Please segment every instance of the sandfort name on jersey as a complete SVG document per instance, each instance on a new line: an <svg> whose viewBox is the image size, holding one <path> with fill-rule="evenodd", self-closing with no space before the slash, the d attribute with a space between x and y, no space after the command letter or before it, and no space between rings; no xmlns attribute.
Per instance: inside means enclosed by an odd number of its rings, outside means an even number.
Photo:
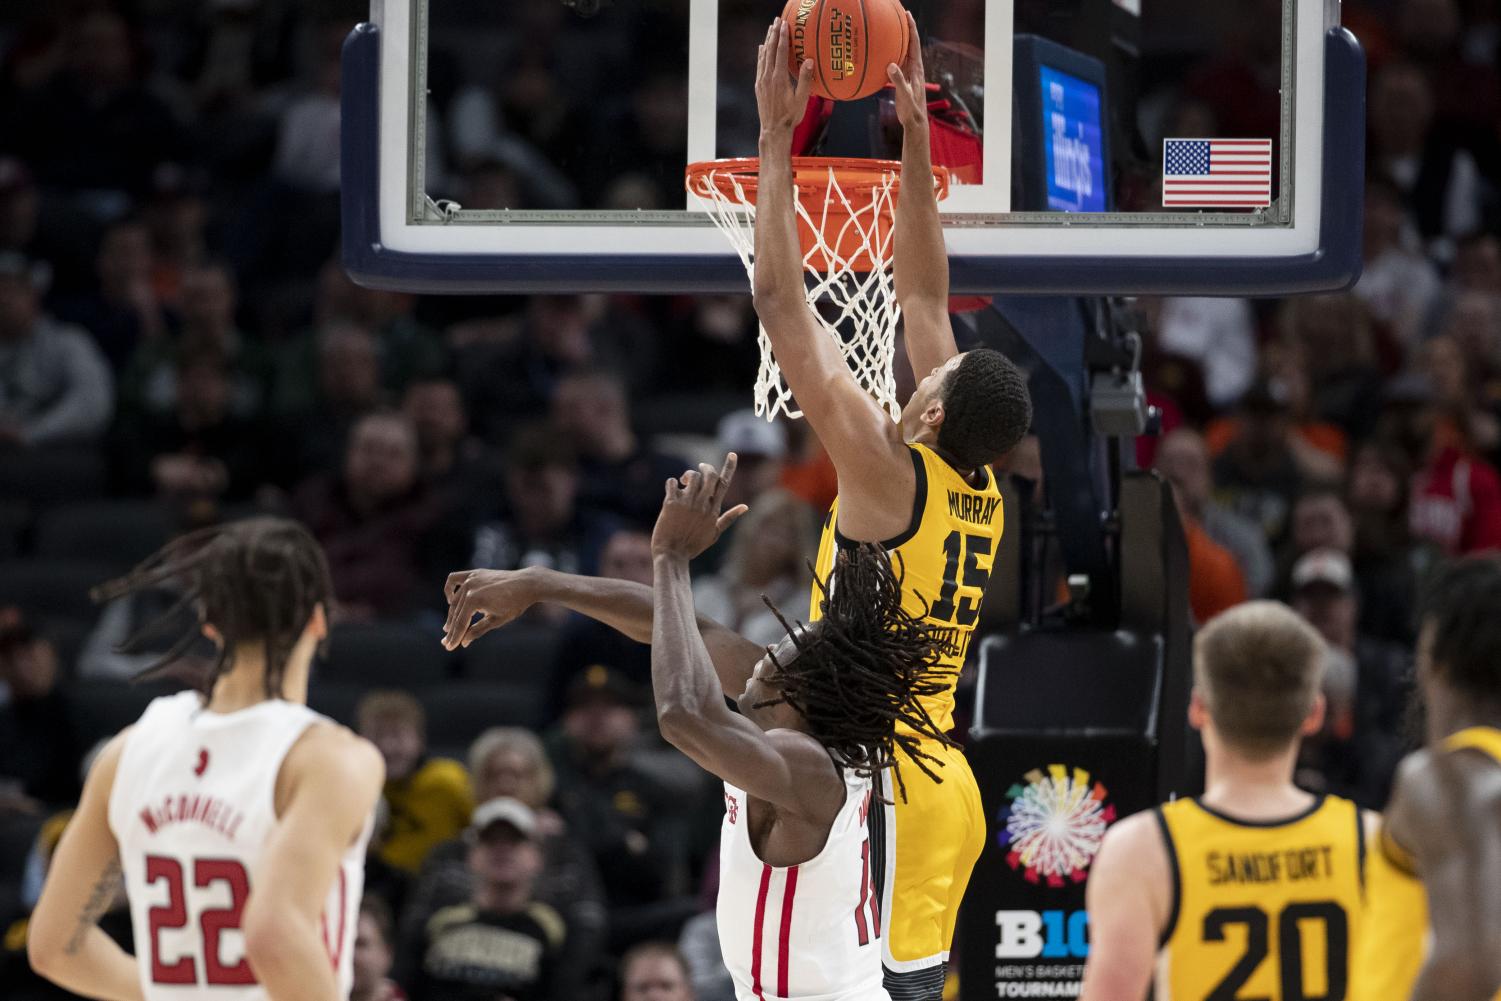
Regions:
<svg viewBox="0 0 1501 1001"><path fill-rule="evenodd" d="M1271 883L1333 878L1333 845L1298 847L1272 852L1229 853L1211 852L1205 856L1208 882L1211 886L1238 883Z"/></svg>
<svg viewBox="0 0 1501 1001"><path fill-rule="evenodd" d="M244 819L244 813L216 797L190 794L165 795L158 804L149 805L140 810L138 816L149 833L154 835L163 827L183 823L196 823L215 831L232 842Z"/></svg>

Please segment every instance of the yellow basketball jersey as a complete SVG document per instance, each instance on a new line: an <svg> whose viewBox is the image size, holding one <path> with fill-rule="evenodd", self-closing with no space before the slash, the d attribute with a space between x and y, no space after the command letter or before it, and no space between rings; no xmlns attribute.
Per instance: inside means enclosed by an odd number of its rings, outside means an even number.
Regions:
<svg viewBox="0 0 1501 1001"><path fill-rule="evenodd" d="M1359 808L1347 799L1321 796L1309 809L1280 823L1235 820L1190 798L1169 803L1156 811L1174 872L1174 905L1164 937L1157 978L1157 1001L1203 1001L1207 999L1257 998L1269 1001L1346 997L1350 974L1350 950L1361 915L1365 848Z"/></svg>
<svg viewBox="0 0 1501 1001"><path fill-rule="evenodd" d="M1370 862L1368 904L1357 954L1355 982L1350 996L1353 1001L1379 1001L1410 996L1429 946L1429 920L1426 893L1411 855L1383 830ZM1477 727L1456 732L1443 743L1444 750L1474 748L1501 763L1501 729Z"/></svg>
<svg viewBox="0 0 1501 1001"><path fill-rule="evenodd" d="M902 574L903 608L946 630L945 666L953 669L944 692L923 699L924 707L941 730L951 729L954 703L953 688L973 633L1003 527L1002 499L994 476L987 468L983 487L975 488L928 446L912 443L909 448L916 475L916 488L911 523L905 533L882 544ZM850 544L837 531L839 504L837 497L824 524L816 567L819 578L824 579L833 565L838 546ZM815 583L810 616L814 621L821 617L821 593Z"/></svg>

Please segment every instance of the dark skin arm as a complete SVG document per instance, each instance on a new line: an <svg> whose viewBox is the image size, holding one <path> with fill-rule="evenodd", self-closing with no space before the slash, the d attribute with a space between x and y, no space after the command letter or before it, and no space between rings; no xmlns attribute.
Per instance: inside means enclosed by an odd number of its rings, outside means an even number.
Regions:
<svg viewBox="0 0 1501 1001"><path fill-rule="evenodd" d="M1427 893L1433 943L1414 988L1412 1001L1490 1001L1501 987L1501 896L1494 891L1501 882L1501 769L1486 756L1471 750L1421 752L1409 758L1400 769L1386 819L1390 836L1412 854Z"/></svg>
<svg viewBox="0 0 1501 1001"><path fill-rule="evenodd" d="M925 71L915 18L908 12L911 44L905 65L888 67L888 76L893 85L896 112L903 129L902 173L904 180L895 209L894 230L894 275L896 296L903 313L906 349L914 374L920 380L959 353L949 317L949 266L935 189L931 182L932 164Z"/></svg>
<svg viewBox="0 0 1501 1001"><path fill-rule="evenodd" d="M759 52L756 89L761 125L753 290L756 311L770 339L776 359L803 412L839 472L841 532L855 541L880 541L906 531L917 482L899 428L855 379L836 344L817 323L806 300L801 248L797 234L791 155L792 132L805 112L812 76L812 62L805 63L795 84L787 69L790 40L786 22L775 19Z"/></svg>
<svg viewBox="0 0 1501 1001"><path fill-rule="evenodd" d="M550 569L533 567L515 571L469 570L451 573L444 588L449 607L443 642L447 650L466 647L489 632L516 620L536 603L557 604L605 624L640 643L652 643L653 621L653 595L650 587L630 581L565 574ZM698 616L696 622L725 694L734 699L741 694L764 650L735 632L705 616ZM716 538L747 509L742 504L716 519ZM732 452L725 465L726 476L733 476L736 458ZM700 465L700 474L715 472L711 466Z"/></svg>
<svg viewBox="0 0 1501 1001"><path fill-rule="evenodd" d="M825 748L806 733L785 729L764 731L747 717L729 711L695 621L688 561L712 542L727 480L715 473L687 472L681 481L671 479L653 537L655 614L653 618L652 673L658 720L663 737L708 771L774 807L785 837L801 842L806 835L826 833L844 800L843 785Z"/></svg>

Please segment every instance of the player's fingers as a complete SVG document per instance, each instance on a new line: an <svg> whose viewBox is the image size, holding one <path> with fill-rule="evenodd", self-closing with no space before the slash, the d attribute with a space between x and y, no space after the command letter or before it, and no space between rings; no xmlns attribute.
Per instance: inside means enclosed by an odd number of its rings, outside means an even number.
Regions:
<svg viewBox="0 0 1501 1001"><path fill-rule="evenodd" d="M923 56L921 40L914 15L908 10L907 17L910 27L907 60L908 66L912 68L914 78L921 79L923 68Z"/></svg>
<svg viewBox="0 0 1501 1001"><path fill-rule="evenodd" d="M811 90L815 67L812 59L806 59L802 64L800 70L794 97L794 103L797 110L798 121L800 122L806 111L808 100Z"/></svg>
<svg viewBox="0 0 1501 1001"><path fill-rule="evenodd" d="M466 593L457 605L450 610L450 619L445 628L444 647L450 650L456 649L460 644L474 615L474 607L472 603L472 595Z"/></svg>
<svg viewBox="0 0 1501 1001"><path fill-rule="evenodd" d="M731 525L749 511L747 504L741 504L723 513L716 521L716 528L717 532L722 533Z"/></svg>
<svg viewBox="0 0 1501 1001"><path fill-rule="evenodd" d="M447 601L451 606L457 595L470 576L473 571L466 570L450 573L446 579L444 589Z"/></svg>
<svg viewBox="0 0 1501 1001"><path fill-rule="evenodd" d="M738 455L734 452L728 452L719 473L719 477L722 488L728 487L733 478L738 465Z"/></svg>
<svg viewBox="0 0 1501 1001"><path fill-rule="evenodd" d="M466 648L476 640L506 623L506 621L496 616L484 615L470 626L461 646Z"/></svg>
<svg viewBox="0 0 1501 1001"><path fill-rule="evenodd" d="M775 52L771 70L775 72L785 73L789 60L788 56L790 43L790 32L785 21L779 18L777 22L777 33L774 44Z"/></svg>

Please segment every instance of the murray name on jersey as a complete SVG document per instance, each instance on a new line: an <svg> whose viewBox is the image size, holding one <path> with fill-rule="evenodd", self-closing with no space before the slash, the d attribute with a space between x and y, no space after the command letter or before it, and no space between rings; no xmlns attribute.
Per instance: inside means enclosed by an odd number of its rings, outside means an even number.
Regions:
<svg viewBox="0 0 1501 1001"><path fill-rule="evenodd" d="M1000 496L989 496L951 489L947 492L948 498L948 511L951 516L962 521L987 527L993 522L996 511L1002 502Z"/></svg>

